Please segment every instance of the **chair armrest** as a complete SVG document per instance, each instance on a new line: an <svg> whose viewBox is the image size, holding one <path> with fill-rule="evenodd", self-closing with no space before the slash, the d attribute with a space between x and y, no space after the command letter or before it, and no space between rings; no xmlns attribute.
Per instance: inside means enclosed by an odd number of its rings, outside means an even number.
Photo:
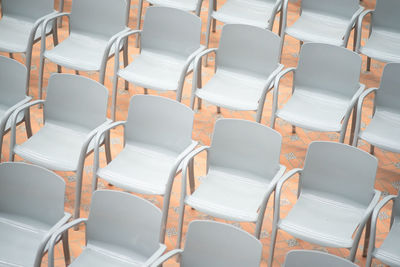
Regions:
<svg viewBox="0 0 400 267"><path fill-rule="evenodd" d="M42 24L41 35L41 46L40 53L43 54L46 48L46 30L48 23L58 18L65 16L70 17L70 13L65 12L59 13L57 11L57 13L53 15L48 17L44 20Z"/></svg>
<svg viewBox="0 0 400 267"><path fill-rule="evenodd" d="M368 95L378 90L378 88L370 88L364 91L363 91L358 100L357 107L356 124L354 132L353 146L357 146L359 131L360 133L361 124L362 110L362 106L365 99Z"/></svg>
<svg viewBox="0 0 400 267"><path fill-rule="evenodd" d="M37 30L42 23L48 19L60 13L57 11L55 11L51 13L41 17L35 21L35 22L32 28L29 33L28 44L28 49L31 49L33 43L36 35Z"/></svg>
<svg viewBox="0 0 400 267"><path fill-rule="evenodd" d="M166 245L162 244L160 244L160 246L158 250L144 263L144 266L149 266L153 263L159 259L166 249Z"/></svg>
<svg viewBox="0 0 400 267"><path fill-rule="evenodd" d="M258 103L258 110L260 110L264 104L267 93L271 90L276 78L278 74L280 74L282 70L284 67L284 65L280 64L278 64L278 66L269 76L264 86L260 99Z"/></svg>
<svg viewBox="0 0 400 267"><path fill-rule="evenodd" d="M295 74L296 68L292 67L284 70L277 75L274 82L273 97L272 109L271 118L271 126L272 124L273 119L274 121L275 114L278 108L278 100L279 90L280 80L287 74L291 72L293 72L293 74Z"/></svg>
<svg viewBox="0 0 400 267"><path fill-rule="evenodd" d="M11 132L10 139L9 154L9 162L13 160L14 151L13 153L16 142L16 127L18 115L23 111L35 105L44 104L45 104L45 100L37 100L35 101L29 102L21 106L14 111L10 118Z"/></svg>
<svg viewBox="0 0 400 267"><path fill-rule="evenodd" d="M351 113L357 103L359 99L359 98L365 89L365 85L363 84L359 84L359 88L352 98L346 110L343 121L341 127L341 132L345 131L346 128L347 130L347 125L350 118Z"/></svg>
<svg viewBox="0 0 400 267"><path fill-rule="evenodd" d="M105 67L110 54L110 50L111 50L113 44L117 42L118 37L122 36L126 33L132 31L128 27L123 30L117 33L110 38L107 43L103 56L100 69L104 69ZM118 53L120 49L120 45L119 45L115 47L115 57L118 57Z"/></svg>
<svg viewBox="0 0 400 267"><path fill-rule="evenodd" d="M121 33L117 36L116 40L114 40L115 46L115 50L114 54L115 58L114 71L114 75L116 75L119 68L119 56L117 56L119 51L119 47L121 46L122 41L123 41L128 38L128 37L133 35L136 34L140 35L142 31L140 30L129 30L129 31Z"/></svg>
<svg viewBox="0 0 400 267"><path fill-rule="evenodd" d="M356 48L355 52L360 53L359 51L361 46L361 42L362 28L362 24L363 20L367 14L371 14L372 17L372 12L374 12L374 10L368 9L370 10L365 10L359 15L357 25L357 35L356 44Z"/></svg>
<svg viewBox="0 0 400 267"><path fill-rule="evenodd" d="M55 244L58 239L61 235L62 234L67 231L71 228L78 225L82 223L84 223L86 224L88 219L84 218L80 218L66 224L57 230L52 236L49 242L48 259L48 267L54 267L54 250Z"/></svg>
<svg viewBox="0 0 400 267"><path fill-rule="evenodd" d="M100 143L105 133L110 131L110 130L115 128L121 125L125 127L126 121L118 121L107 125L107 126L98 131L95 137L94 138L94 150L93 177L92 182L94 186L94 184L96 180L97 174L97 172L99 168L99 148L101 144Z"/></svg>
<svg viewBox="0 0 400 267"><path fill-rule="evenodd" d="M342 37L343 43L342 45L344 46L347 44L350 34L351 30L358 25L355 24L357 24L358 18L363 11L364 11L364 7L360 6L358 10L355 12L350 20L349 24L347 26L344 36Z"/></svg>
<svg viewBox="0 0 400 267"><path fill-rule="evenodd" d="M14 105L6 110L6 111L0 120L0 139L3 134L8 120L14 111L19 107L29 102L32 98L33 97L27 96L25 98Z"/></svg>
<svg viewBox="0 0 400 267"><path fill-rule="evenodd" d="M274 225L276 222L277 224L280 219L280 198L283 185L291 178L296 174L301 174L301 173L303 170L299 168L295 168L286 173L278 182L276 186L275 193L274 212L273 219Z"/></svg>
<svg viewBox="0 0 400 267"><path fill-rule="evenodd" d="M161 264L165 262L169 259L176 255L180 255L184 252L183 251L182 249L175 249L173 250L168 252L159 258L152 264L151 263L150 267L157 267L161 265Z"/></svg>

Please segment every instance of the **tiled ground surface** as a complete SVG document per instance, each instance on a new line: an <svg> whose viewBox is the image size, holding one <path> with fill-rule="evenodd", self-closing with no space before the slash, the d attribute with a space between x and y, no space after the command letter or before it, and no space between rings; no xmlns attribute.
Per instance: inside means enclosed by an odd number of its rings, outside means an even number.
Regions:
<svg viewBox="0 0 400 267"><path fill-rule="evenodd" d="M302 167L307 147L313 140L325 140L338 141L338 134L332 133L319 133L298 129L297 134L292 134L290 125L278 119L276 127L283 137L283 143L281 155L281 163L286 165L288 169ZM255 120L255 112L235 112L223 109L221 114L216 114L216 107L205 104L203 109L196 113L193 134L193 139L198 141L202 144L208 145L215 121L221 117ZM379 160L379 169L375 186L385 194L396 194L400 187L400 155L376 149L376 155ZM298 240L287 234L281 232L278 236L275 255L274 266L279 266L283 263L285 254L291 249L312 249L323 250L344 257L348 256L348 251L344 249L325 248ZM170 215L168 222L166 243L169 249L174 248L176 239L178 218L177 213L180 181L181 177L177 176L171 200ZM117 118L121 120L126 119L129 100L131 96L143 93L143 89L130 85L129 91L124 91L121 82L118 97L119 104ZM88 156L85 166L83 194L82 216L87 216L91 199L90 186L91 171L93 156ZM287 67L296 66L299 47L298 41L287 36L285 43L282 58L283 64ZM373 61L372 71L368 73L364 72L366 61L363 57L363 72L360 79L367 87L378 87L384 64ZM270 203L266 212L261 240L264 246L262 266L266 266L268 255L272 217L272 207ZM285 188L282 200L282 213L284 217L296 200L297 180L293 179ZM72 212L74 197L75 180L74 173L60 173L67 183L67 191L65 207L67 211ZM30 93L37 99L37 93L39 46L35 44L34 51ZM84 243L84 229L76 232L72 231L70 235L70 243L73 257L78 256ZM389 206L380 213L377 240L378 244L382 241L388 228L390 211ZM121 129L112 131L112 152L114 156L119 153L123 142ZM285 78L281 87L280 104L284 103L290 95L291 79ZM288 24L292 24L298 16L300 3L292 1L289 5ZM185 219L185 231L189 221L196 219L214 219L209 216L187 209ZM34 131L38 130L42 122L42 110L33 107L32 113L33 127ZM271 109L271 94L269 94L265 106L262 123L268 125ZM186 78L183 102L188 105L192 79L191 75ZM137 0L132 0L130 26L136 28ZM200 156L196 163L196 177L202 177L205 164L204 157ZM204 42L208 0L204 0L201 15L203 22L203 33L202 40ZM372 103L370 98L366 103L363 121L364 127L370 118ZM106 84L107 88L111 88L113 60L110 60L107 69ZM212 35L211 42L211 47L217 47L222 24L217 23L217 33ZM54 63L47 63L45 69L45 84L51 73L56 71ZM63 266L62 248L58 245L56 255L56 266ZM254 225L246 223L237 224L228 221L252 233L255 229ZM26 139L23 126L18 129L17 143L21 143ZM135 40L130 39L130 60L133 60L138 51L133 45ZM209 79L213 72L213 59L203 75L205 80ZM142 196L161 207L162 197ZM361 250L358 250L356 262L362 266L365 264L365 259L361 255ZM61 40L67 36L66 22L60 32ZM362 4L370 8L374 7L374 0L365 0ZM361 142L360 148L367 151L370 149L368 144ZM97 73L81 73L83 74L97 80ZM100 183L102 188L117 189L107 185L104 181ZM178 266L173 259L164 266ZM2 156L4 159L8 158L8 150L4 149ZM66 10L70 10L71 0L66 0ZM6 136L4 148L8 146L10 137ZM165 93L164 96L174 98L174 93ZM16 55L16 60L25 61L21 55ZM105 157L101 155L102 167L105 163ZM64 72L74 73L73 71L63 69ZM50 39L48 40L49 49L52 45ZM43 261L43 266L47 261L47 255ZM364 26L363 38L367 32ZM159 94L152 90L149 94ZM352 37L348 46L352 46ZM17 157L16 161L23 161ZM223 4L223 0L217 4ZM363 243L361 239L360 249ZM381 265L377 261L375 265Z"/></svg>

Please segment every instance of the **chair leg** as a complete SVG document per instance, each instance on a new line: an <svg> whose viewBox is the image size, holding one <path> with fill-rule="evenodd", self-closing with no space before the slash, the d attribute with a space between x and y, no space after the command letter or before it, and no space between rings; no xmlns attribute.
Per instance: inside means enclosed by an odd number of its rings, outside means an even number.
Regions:
<svg viewBox="0 0 400 267"><path fill-rule="evenodd" d="M43 54L44 53L41 53L40 58L39 71L39 75L38 80L39 78L38 85L38 97L41 101L42 97L43 85L43 76L45 60Z"/></svg>
<svg viewBox="0 0 400 267"><path fill-rule="evenodd" d="M78 70L75 70L75 73L76 75L80 75Z"/></svg>
<svg viewBox="0 0 400 267"><path fill-rule="evenodd" d="M128 65L129 64L128 59L128 40L126 40L126 42L123 48L123 57L124 67L125 69ZM126 79L125 82L125 90L129 90L129 83Z"/></svg>
<svg viewBox="0 0 400 267"><path fill-rule="evenodd" d="M56 23L54 28L53 26L53 35L52 33L53 41L53 45L56 46L57 46L59 42L58 37L57 23ZM61 66L59 65L57 65L57 72L60 73L62 72ZM62 21L61 19L60 21Z"/></svg>
<svg viewBox="0 0 400 267"><path fill-rule="evenodd" d="M278 35L282 37L282 33L283 17L283 8L282 6L280 13L279 22L279 26Z"/></svg>
<svg viewBox="0 0 400 267"><path fill-rule="evenodd" d="M32 135L32 131L30 117L30 110L28 109L25 110L24 120L25 126L27 136L28 140Z"/></svg>
<svg viewBox="0 0 400 267"><path fill-rule="evenodd" d="M276 225L276 223L273 227L272 232L270 244L270 248L268 262L268 267L272 267L274 252L275 246L277 235L278 229Z"/></svg>
<svg viewBox="0 0 400 267"><path fill-rule="evenodd" d="M62 238L63 249L64 257L65 262L66 266L70 265L71 261L70 256L69 244L68 237L68 231L67 231L63 233Z"/></svg>
<svg viewBox="0 0 400 267"><path fill-rule="evenodd" d="M370 238L371 224L371 217L370 217L367 222L365 229L364 244L362 257L367 257L368 247Z"/></svg>
<svg viewBox="0 0 400 267"><path fill-rule="evenodd" d="M80 167L79 165L77 172L76 173L76 180L75 197L74 210L74 214L73 219L78 219L80 216L81 197L82 192L82 188L83 170L83 162ZM78 230L79 226L75 226L77 227L74 227L74 230Z"/></svg>
<svg viewBox="0 0 400 267"><path fill-rule="evenodd" d="M357 105L355 105L353 109L352 119L351 124L350 134L349 145L352 145L352 143L354 139L354 138L356 123L357 109Z"/></svg>
<svg viewBox="0 0 400 267"><path fill-rule="evenodd" d="M139 2L138 7L137 24L137 30L140 30L141 24L142 11L143 5L143 0ZM139 48L140 41L140 37L137 33L136 38L135 47L138 48Z"/></svg>
<svg viewBox="0 0 400 267"><path fill-rule="evenodd" d="M367 67L366 68L367 72L369 72L371 68L371 58L369 57L367 57Z"/></svg>
<svg viewBox="0 0 400 267"><path fill-rule="evenodd" d="M14 59L14 57L13 53L9 53L9 57L12 59Z"/></svg>
<svg viewBox="0 0 400 267"><path fill-rule="evenodd" d="M109 131L105 134L104 139L105 137L104 143L105 149L106 161L108 165L112 160L111 151L110 137L110 133Z"/></svg>
<svg viewBox="0 0 400 267"><path fill-rule="evenodd" d="M218 105L217 109L217 113L220 114L221 114L221 109Z"/></svg>
<svg viewBox="0 0 400 267"><path fill-rule="evenodd" d="M292 125L292 134L296 134L296 126Z"/></svg>
<svg viewBox="0 0 400 267"><path fill-rule="evenodd" d="M192 159L189 164L189 177L190 191L192 195L195 190L195 185L194 168L194 160Z"/></svg>
<svg viewBox="0 0 400 267"><path fill-rule="evenodd" d="M111 116L113 121L115 121L116 117L116 108L117 102L118 80L118 74L115 73L114 75L115 75L113 79L112 99Z"/></svg>
<svg viewBox="0 0 400 267"><path fill-rule="evenodd" d="M0 133L0 162L1 164L2 156L2 146L4 138L5 137L1 134L3 133Z"/></svg>
<svg viewBox="0 0 400 267"><path fill-rule="evenodd" d="M176 248L179 249L181 248L182 235L183 229L184 215L185 205L184 203L180 205L179 214L178 232L178 234Z"/></svg>
<svg viewBox="0 0 400 267"><path fill-rule="evenodd" d="M370 145L370 154L372 155L376 154L373 152L375 151L375 147L372 145Z"/></svg>
<svg viewBox="0 0 400 267"><path fill-rule="evenodd" d="M205 44L207 49L209 47L210 35L211 26L212 18L210 14L208 17L206 29L206 42ZM207 67L208 65L208 55L206 55L204 61L204 66Z"/></svg>
<svg viewBox="0 0 400 267"><path fill-rule="evenodd" d="M202 106L202 99L201 98L197 98L198 100L198 110L201 110Z"/></svg>
<svg viewBox="0 0 400 267"><path fill-rule="evenodd" d="M147 95L148 93L148 89L146 88L144 88L144 94Z"/></svg>

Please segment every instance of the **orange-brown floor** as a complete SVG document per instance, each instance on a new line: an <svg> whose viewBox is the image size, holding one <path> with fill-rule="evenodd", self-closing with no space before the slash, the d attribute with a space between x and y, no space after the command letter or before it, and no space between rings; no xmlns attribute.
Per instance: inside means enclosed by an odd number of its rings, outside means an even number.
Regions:
<svg viewBox="0 0 400 267"><path fill-rule="evenodd" d="M275 128L283 135L283 144L281 154L281 162L289 170L293 168L302 167L308 145L315 140L323 140L338 141L338 133L320 133L308 131L298 128L296 134L291 134L291 126L279 119ZM217 114L216 107L205 103L202 110L196 112L193 134L193 139L205 145L209 144L215 120L222 117L255 120L255 112L236 112L223 109L221 114ZM379 161L379 167L375 187L385 195L397 193L400 187L400 155L376 149L375 154ZM274 266L279 266L283 264L285 255L289 250L298 249L314 249L326 251L344 257L348 256L348 251L344 249L325 248L296 239L286 233L280 232L277 239ZM175 182L172 195L167 230L166 244L169 250L174 248L176 243L178 219L177 212L181 178L179 174ZM130 84L129 92L124 90L121 81L119 85L117 119L122 120L126 119L130 96L143 93L143 89ZM82 208L81 216L86 217L89 209L91 196L91 178L93 159L92 155L87 158L85 165ZM363 69L360 80L368 87L378 87L384 64L373 60L371 72L365 72L366 58L363 56ZM299 49L299 42L291 37L286 37L282 58L282 63L287 67L296 66ZM270 235L272 219L272 206L270 201L265 217L261 240L264 246L263 253L262 266L266 266L270 241ZM285 188L281 205L281 211L283 215L287 213L296 200L297 182L295 178L289 182ZM75 178L73 173L58 172L66 181L67 186L65 208L68 212L72 212L74 198ZM37 89L39 57L39 44L34 47L30 94L37 99ZM78 256L84 243L84 229L70 232L70 245L73 258ZM389 227L390 207L386 207L379 215L377 242L381 243ZM111 139L113 156L117 155L122 147L123 142L121 129L112 131ZM185 219L185 232L190 221L197 219L212 219L214 218L187 208ZM291 82L290 78L285 78L281 87L280 105L285 103L290 96ZM292 24L299 15L299 2L290 1L288 15L288 25ZM32 110L32 126L35 133L42 123L42 111L35 106ZM268 94L261 123L268 125L271 111L271 94ZM136 28L137 0L132 0L130 19L130 28ZM188 75L185 84L183 102L188 106L192 75ZM196 162L196 177L201 177L204 173L205 158L201 155ZM367 123L371 115L372 102L370 97L366 102L363 119L363 127ZM113 72L113 60L109 60L106 76L106 86L110 91ZM203 23L203 32L202 41L204 43L208 1L204 0L201 15ZM217 33L211 35L211 47L217 47L222 24L217 23ZM64 266L61 244L56 247L56 266ZM56 71L56 66L52 63L46 63L45 68L45 85L50 74ZM255 225L247 223L241 223L227 222L253 233ZM133 37L129 42L130 62L134 59L139 50L134 47ZM211 58L209 67L205 70L203 75L206 80L213 76L213 58ZM362 238L356 260L357 264L364 266L365 260L361 254L363 242ZM9 138L7 134L4 141L3 161L8 158L8 150ZM143 196L158 206L162 206L162 198L153 196ZM23 126L18 129L17 143L23 142L26 138ZM66 20L59 32L62 41L68 34ZM368 8L374 8L375 0L365 0L361 3ZM369 151L369 145L361 141L359 147L364 150ZM100 181L100 188L118 189L107 185L104 181ZM98 79L97 73L81 73L94 79ZM72 0L66 0L66 11L70 10ZM170 260L165 266L178 266L174 260ZM174 99L174 93L163 93L162 95ZM105 166L105 156L101 154L101 165ZM23 62L24 58L20 55L15 55L16 59ZM367 31L364 25L363 38L366 38ZM277 32L278 17L273 31ZM48 40L48 48L52 47L52 41ZM73 73L72 70L63 69L64 72ZM47 255L43 261L43 267L47 262ZM222 5L224 1L219 0L217 4ZM348 45L352 48L352 37ZM150 90L149 94L160 94ZM15 161L23 161L18 156Z"/></svg>

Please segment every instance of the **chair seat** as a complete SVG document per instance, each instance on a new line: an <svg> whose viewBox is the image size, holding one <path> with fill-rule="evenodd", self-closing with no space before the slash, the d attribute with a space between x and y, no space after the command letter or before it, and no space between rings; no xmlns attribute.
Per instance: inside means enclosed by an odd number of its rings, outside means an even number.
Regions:
<svg viewBox="0 0 400 267"><path fill-rule="evenodd" d="M400 245L399 247L400 239L400 225L398 222L397 224L393 224L391 230L381 246L380 247L375 249L374 254L375 257L384 263L391 266L400 266Z"/></svg>
<svg viewBox="0 0 400 267"><path fill-rule="evenodd" d="M71 35L52 49L45 52L44 56L54 63L72 69L84 71L96 71L100 70L104 52L105 51L108 40L95 36L91 36L75 33L71 33ZM114 45L109 52L111 56L114 52Z"/></svg>
<svg viewBox="0 0 400 267"><path fill-rule="evenodd" d="M69 266L74 267L85 266L108 267L112 266L115 267L128 267L143 266L147 258L143 257L139 257L141 255L137 255L138 257L133 259L124 255L120 255L115 253L110 253L110 252L88 246L82 252Z"/></svg>
<svg viewBox="0 0 400 267"><path fill-rule="evenodd" d="M165 91L174 91L178 90L179 81L186 59L184 58L177 58L171 55L167 55L145 51L143 51L140 55L134 59L134 61L125 68L119 71L118 75L124 79L141 87L154 90ZM192 70L191 67L188 72Z"/></svg>
<svg viewBox="0 0 400 267"><path fill-rule="evenodd" d="M72 129L67 126L61 126L49 123L46 123L40 130L25 142L15 147L14 152L26 160L33 163L47 168L52 170L63 171L76 171L78 166L79 157L82 145L85 142L87 134L91 131L86 131L79 129ZM88 150L89 151L94 147L91 143Z"/></svg>
<svg viewBox="0 0 400 267"><path fill-rule="evenodd" d="M264 179L252 176L250 180L248 174L237 174L223 170L215 169L210 169L208 174L193 194L186 197L185 203L199 211L222 219L238 221L251 222L257 221L258 215L258 210L264 198L270 187L269 180Z"/></svg>
<svg viewBox="0 0 400 267"><path fill-rule="evenodd" d="M175 8L187 11L195 11L197 7L197 4L198 0L146 0L153 5L158 6L163 6L168 7Z"/></svg>
<svg viewBox="0 0 400 267"><path fill-rule="evenodd" d="M330 199L309 194L303 193L297 201L287 216L278 223L279 228L300 239L323 246L348 248L352 247L353 241L352 236L362 219L365 210L361 207L355 205L343 204L335 200Z"/></svg>
<svg viewBox="0 0 400 267"><path fill-rule="evenodd" d="M378 108L376 112L370 123L363 132L360 133L360 137L371 144L386 150L398 153L400 152L400 114L387 111L380 111Z"/></svg>
<svg viewBox="0 0 400 267"><path fill-rule="evenodd" d="M224 23L229 24L240 24L251 25L263 28L267 28L269 24L268 20L269 20L272 13L274 7L274 3L267 3L266 1L250 0L229 0L216 11L212 12L212 17Z"/></svg>
<svg viewBox="0 0 400 267"><path fill-rule="evenodd" d="M317 93L297 88L294 93L284 106L284 107L277 111L277 116L296 126L315 131L326 131L339 132L341 128L341 123L343 118L350 103L348 100L331 95Z"/></svg>
<svg viewBox="0 0 400 267"><path fill-rule="evenodd" d="M34 25L34 21L28 20L24 18L3 17L0 21L0 51L4 52L17 53L22 53L28 51L29 34ZM35 41L39 39L41 35L41 27L37 31L34 39ZM48 26L45 33L49 34L52 29L50 24Z"/></svg>
<svg viewBox="0 0 400 267"><path fill-rule="evenodd" d="M264 80L258 77L241 75L237 73L219 70L203 88L196 90L196 96L218 106L234 110L257 110L259 101L263 90L266 83L266 79Z"/></svg>
<svg viewBox="0 0 400 267"><path fill-rule="evenodd" d="M371 35L364 46L360 48L360 52L365 55L372 58L385 62L400 62L400 33L391 32L380 30L373 30Z"/></svg>
<svg viewBox="0 0 400 267"><path fill-rule="evenodd" d="M31 221L35 226L29 224L27 221L22 218L18 218L15 216L8 216L5 214L0 213L0 266L19 266L28 267L33 266L34 260L40 244L49 229L49 227L46 232L45 227L38 222ZM40 226L38 229L36 226Z"/></svg>
<svg viewBox="0 0 400 267"><path fill-rule="evenodd" d="M338 46L342 46L344 41L343 40L349 21L342 20L332 17L325 16L312 14L308 14L304 12L298 19L291 27L287 28L286 33L291 36L299 40L306 42L315 42L329 44Z"/></svg>
<svg viewBox="0 0 400 267"><path fill-rule="evenodd" d="M151 146L137 145L127 144L120 154L104 168L100 169L97 173L98 176L112 184L118 187L134 192L145 194L164 195L166 190L166 185L168 181L169 175L178 155L171 151Z"/></svg>
<svg viewBox="0 0 400 267"><path fill-rule="evenodd" d="M2 119L7 111L10 107L0 104L0 120ZM17 120L17 124L22 121L24 117L24 113L23 112L19 114ZM10 129L11 123L9 118L6 124L5 131L11 130Z"/></svg>

